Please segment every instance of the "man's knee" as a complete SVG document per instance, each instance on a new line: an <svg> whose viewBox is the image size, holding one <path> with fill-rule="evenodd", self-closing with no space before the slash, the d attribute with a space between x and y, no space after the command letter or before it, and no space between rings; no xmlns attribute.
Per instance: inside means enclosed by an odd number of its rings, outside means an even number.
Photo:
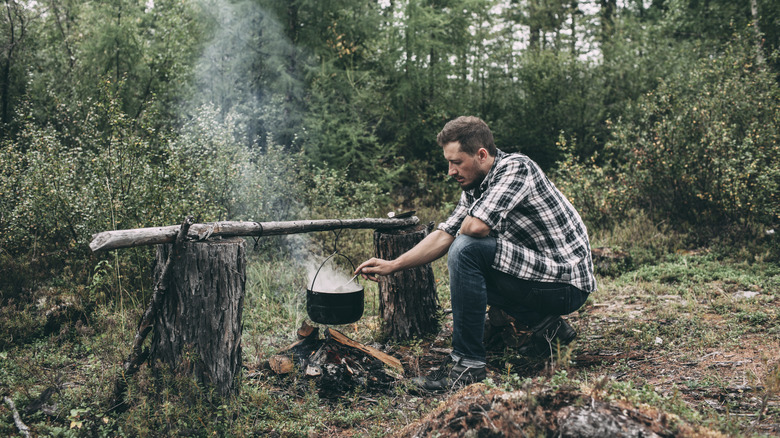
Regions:
<svg viewBox="0 0 780 438"><path fill-rule="evenodd" d="M451 245L448 252L448 259L450 264L457 263L465 259L477 261L481 264L488 263L492 263L496 248L495 239L491 237L477 238L465 235L458 235Z"/></svg>
<svg viewBox="0 0 780 438"><path fill-rule="evenodd" d="M476 239L469 236L463 235L458 235L453 242L450 247L448 251L448 259L456 259L468 254L474 251L474 242Z"/></svg>

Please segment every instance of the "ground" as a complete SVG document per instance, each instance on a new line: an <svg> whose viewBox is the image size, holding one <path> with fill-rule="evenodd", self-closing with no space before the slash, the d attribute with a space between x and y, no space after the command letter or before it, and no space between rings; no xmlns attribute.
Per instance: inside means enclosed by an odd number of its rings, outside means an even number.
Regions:
<svg viewBox="0 0 780 438"><path fill-rule="evenodd" d="M186 377L158 380L146 365L129 383L127 412L106 414L106 404L120 365L128 353L142 308L99 308L93 313L63 314L49 334L0 350L0 396L12 398L23 420L37 436L234 436L323 437L456 436L615 436L598 427L614 426L633 432L633 436L780 436L780 267L775 263L749 263L702 254L671 255L652 265L635 267L611 277L599 276L599 289L578 312L565 316L580 333L572 344L540 360L528 360L516 354L511 338L499 337L503 344L491 343L488 381L458 391L434 395L413 393L408 378L429 372L450 351L451 315L441 312L441 329L436 335L403 341L381 339L374 292L367 293L367 312L358 323L336 327L348 336L401 359L405 374L391 373L389 380L353 379L349 385L322 391L321 380L299 374L274 375L263 364L294 340L305 313L301 297L294 293L272 297L273 287L249 289L244 310L244 367L239 396L228 402L216 402ZM20 436L8 403L0 403L0 436ZM384 368L372 362L350 361L351 367L373 373ZM53 320L49 304L40 306L40 321ZM447 310L446 283L442 283L441 308ZM29 313L16 312L20 324L35 316ZM279 285L291 283L287 278L278 278ZM331 384L349 381L338 377Z"/></svg>

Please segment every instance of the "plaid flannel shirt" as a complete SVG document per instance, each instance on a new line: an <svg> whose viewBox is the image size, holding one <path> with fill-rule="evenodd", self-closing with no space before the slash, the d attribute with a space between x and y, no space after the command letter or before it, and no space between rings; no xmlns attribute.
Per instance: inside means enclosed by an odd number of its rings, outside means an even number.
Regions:
<svg viewBox="0 0 780 438"><path fill-rule="evenodd" d="M538 165L527 156L519 153L507 154L499 150L493 166L479 187L463 192L459 202L450 217L437 228L455 236L467 214L479 219L491 228L491 235L497 238L497 250L492 266L496 269L522 279L544 282L568 283L585 292L593 292L596 288L590 246L586 228L581 218L569 201L547 178Z"/></svg>

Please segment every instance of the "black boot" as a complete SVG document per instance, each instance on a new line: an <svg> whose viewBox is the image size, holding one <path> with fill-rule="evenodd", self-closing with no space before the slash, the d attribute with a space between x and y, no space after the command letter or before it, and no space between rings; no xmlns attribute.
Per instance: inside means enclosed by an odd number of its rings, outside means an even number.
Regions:
<svg viewBox="0 0 780 438"><path fill-rule="evenodd" d="M559 316L555 315L551 315L544 318L531 329L532 333L526 343L518 349L518 353L526 356L537 357L545 356L551 353L551 346L559 345L561 346L569 344L576 337L577 333L575 329Z"/></svg>
<svg viewBox="0 0 780 438"><path fill-rule="evenodd" d="M484 380L486 377L486 369L484 366L476 368L461 365L460 361L456 362L448 354L439 368L433 371L428 376L412 378L412 381L417 387L427 392L440 392L454 389Z"/></svg>

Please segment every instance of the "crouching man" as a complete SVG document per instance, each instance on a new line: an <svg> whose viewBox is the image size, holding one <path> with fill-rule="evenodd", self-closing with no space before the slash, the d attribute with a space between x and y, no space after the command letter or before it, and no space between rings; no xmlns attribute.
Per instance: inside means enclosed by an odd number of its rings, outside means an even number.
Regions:
<svg viewBox="0 0 780 438"><path fill-rule="evenodd" d="M393 260L372 258L359 265L355 272L368 279L428 263L447 253L453 318L452 352L440 367L428 376L415 378L414 383L427 391L438 391L483 380L486 376L486 352L483 341L487 305L501 309L532 330L531 338L521 349L521 354L536 355L548 351L550 343L565 345L575 338L576 332L561 316L579 309L596 286L587 231L579 215L570 203L547 178L538 165L527 156L519 153L508 154L496 149L491 131L484 121L475 117L459 117L447 123L436 138L450 167L448 173L463 189L459 202L449 218L415 247Z"/></svg>

